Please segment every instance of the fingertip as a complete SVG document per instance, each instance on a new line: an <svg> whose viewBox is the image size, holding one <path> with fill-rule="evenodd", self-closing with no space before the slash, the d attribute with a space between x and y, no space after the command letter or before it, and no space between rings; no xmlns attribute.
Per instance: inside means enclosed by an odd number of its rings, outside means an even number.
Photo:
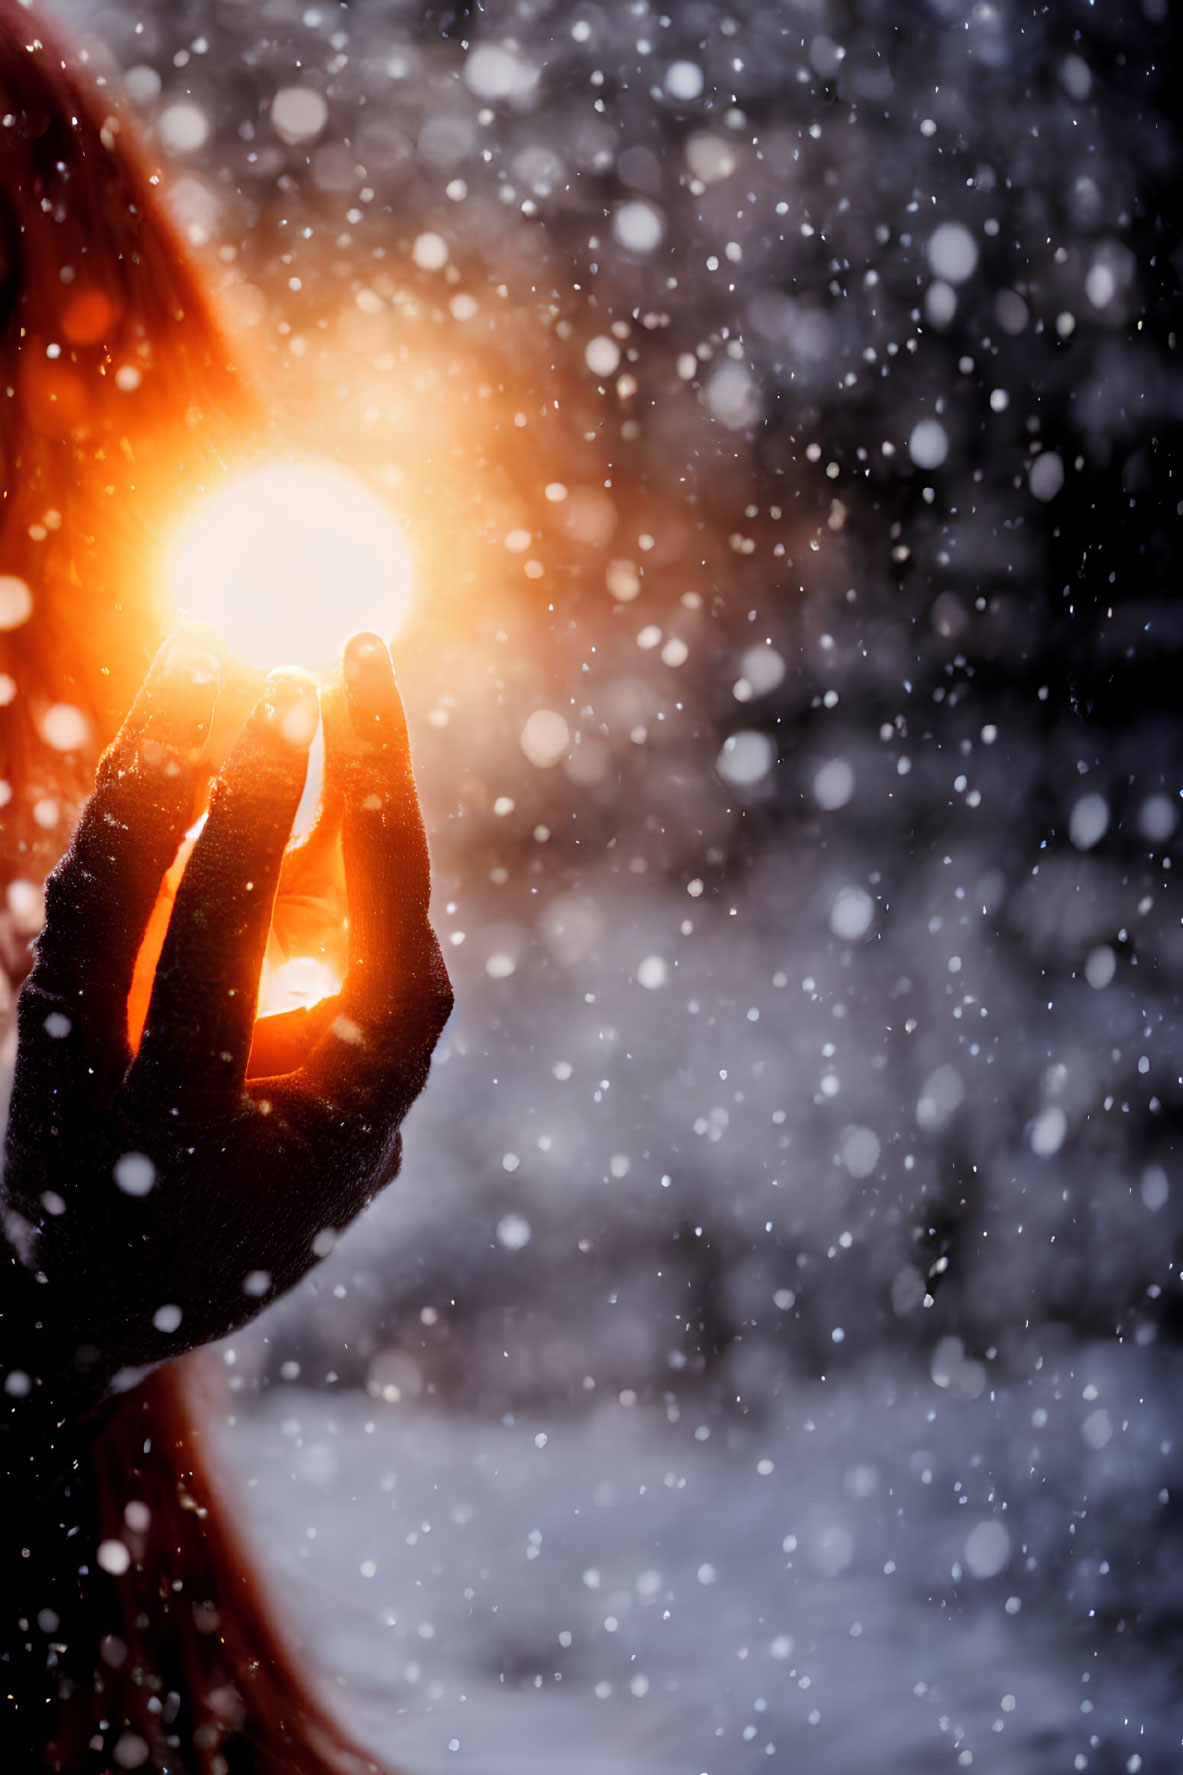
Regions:
<svg viewBox="0 0 1183 1775"><path fill-rule="evenodd" d="M384 641L373 632L362 632L350 638L342 653L342 675L355 716L360 715L367 720L381 716L383 705L388 704L395 685L394 671L389 651Z"/></svg>
<svg viewBox="0 0 1183 1775"><path fill-rule="evenodd" d="M209 647L223 656L227 656L228 650L225 642L216 627L209 623L185 617L173 628L165 639L164 646L191 644Z"/></svg>
<svg viewBox="0 0 1183 1775"><path fill-rule="evenodd" d="M312 744L320 714L318 686L314 677L298 668L281 668L268 674L256 713L258 720L266 730L276 733L293 748L306 750Z"/></svg>
<svg viewBox="0 0 1183 1775"><path fill-rule="evenodd" d="M385 642L372 633L362 633L351 638L343 652L342 671L347 701L355 731L363 740L384 745L391 741L406 744L406 722L391 656Z"/></svg>
<svg viewBox="0 0 1183 1775"><path fill-rule="evenodd" d="M217 681L228 659L227 649L219 634L211 625L186 621L172 631L163 642L152 663L151 676L185 676L198 685Z"/></svg>
<svg viewBox="0 0 1183 1775"><path fill-rule="evenodd" d="M269 692L274 687L289 687L293 692L308 693L315 697L319 688L315 676L301 667L293 666L282 666L271 669L267 674L264 683L264 690Z"/></svg>
<svg viewBox="0 0 1183 1775"><path fill-rule="evenodd" d="M362 631L350 637L342 651L343 670L347 679L382 667L390 664L390 655L386 644L379 635L370 631Z"/></svg>
<svg viewBox="0 0 1183 1775"><path fill-rule="evenodd" d="M204 624L184 624L170 633L156 653L134 703L111 749L113 756L123 756L129 749L148 748L144 755L149 763L193 762L208 739L214 707L220 692L226 651L215 630Z"/></svg>

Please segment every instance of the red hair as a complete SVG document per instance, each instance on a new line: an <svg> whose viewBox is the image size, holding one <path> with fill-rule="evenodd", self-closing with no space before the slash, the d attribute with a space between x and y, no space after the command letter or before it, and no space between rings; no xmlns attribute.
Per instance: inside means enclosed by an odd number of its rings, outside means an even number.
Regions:
<svg viewBox="0 0 1183 1775"><path fill-rule="evenodd" d="M102 1717L124 1720L150 1747L150 1767L196 1775L217 1775L235 1740L248 1742L255 1775L392 1775L372 1757L354 1747L309 1694L290 1647L277 1631L245 1545L220 1495L205 1448L204 1423L215 1409L203 1383L201 1354L162 1370L131 1396L96 1440L93 1457L99 1487L101 1534L128 1544L134 1561L117 1583L122 1619L113 1629L126 1654L101 1665L101 1684L90 1694L80 1688L63 1709L47 1765L67 1775L86 1764L86 1748ZM179 1751L166 1742L176 1727L163 1720L158 1700L169 1690L181 1694L185 1736Z"/></svg>
<svg viewBox="0 0 1183 1775"><path fill-rule="evenodd" d="M161 633L162 615L154 575L160 532L179 491L194 489L228 437L250 422L249 405L200 288L179 247L108 88L69 63L32 13L5 3L0 6L0 326L0 474L4 479L0 517L0 698L0 775L13 792L0 817L6 874L40 877L60 850L97 755L120 721ZM63 753L44 738L45 712L61 701L81 710L90 736ZM52 824L54 797L63 803L57 825Z"/></svg>

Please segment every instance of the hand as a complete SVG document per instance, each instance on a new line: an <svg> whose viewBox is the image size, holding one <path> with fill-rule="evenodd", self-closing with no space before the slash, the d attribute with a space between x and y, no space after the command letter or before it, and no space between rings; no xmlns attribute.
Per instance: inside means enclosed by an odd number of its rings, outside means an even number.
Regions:
<svg viewBox="0 0 1183 1775"><path fill-rule="evenodd" d="M340 842L349 915L347 972L339 996L313 1009L255 1023L259 975L318 710L316 686L300 673L273 673L213 785L207 817L179 883L137 1052L128 1044L127 1001L137 956L165 874L195 813L204 783L203 757L225 662L205 631L174 635L158 656L127 720L103 760L70 850L46 883L46 920L19 1004L19 1038L4 1170L6 1230L27 1270L45 1279L31 1294L38 1327L28 1338L31 1383L86 1404L145 1366L230 1332L297 1281L399 1168L401 1122L421 1088L453 999L438 944L428 922L429 857L412 776L405 718L386 647L373 636L355 637L346 648L341 678L322 698L326 742L325 809L313 851Z"/></svg>

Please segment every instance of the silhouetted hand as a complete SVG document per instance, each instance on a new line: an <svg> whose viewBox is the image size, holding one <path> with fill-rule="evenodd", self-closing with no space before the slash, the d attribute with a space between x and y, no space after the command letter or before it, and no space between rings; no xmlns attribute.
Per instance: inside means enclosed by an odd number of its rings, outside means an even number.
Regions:
<svg viewBox="0 0 1183 1775"><path fill-rule="evenodd" d="M317 714L316 685L300 673L273 673L213 785L208 816L183 873L154 980L143 1036L134 1055L127 1039L127 998L137 955L163 879L196 812L205 780L203 755L224 662L206 631L176 634L159 653L127 721L105 756L70 850L46 883L46 921L19 1005L19 1041L4 1169L6 1231L31 1278L28 1382L61 1400L58 1415L93 1402L136 1370L232 1331L298 1280L399 1168L401 1121L425 1082L432 1050L451 1009L450 985L428 917L430 861L412 776L405 719L386 647L373 636L356 636L346 649L340 681L324 693L326 780L319 846L339 822L349 916L347 973L338 997L300 1013L255 1023L259 973Z"/></svg>

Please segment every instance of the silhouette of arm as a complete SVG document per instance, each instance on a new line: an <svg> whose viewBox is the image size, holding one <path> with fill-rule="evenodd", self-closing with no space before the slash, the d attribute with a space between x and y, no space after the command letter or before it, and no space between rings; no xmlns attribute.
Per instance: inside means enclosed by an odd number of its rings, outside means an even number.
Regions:
<svg viewBox="0 0 1183 1775"><path fill-rule="evenodd" d="M45 1669L70 1664L70 1647L53 1654L35 1619L47 1609L63 1637L87 1592L100 1587L85 1476L86 1439L107 1402L151 1367L236 1329L300 1279L399 1168L401 1122L425 1082L432 1051L452 1006L450 986L428 915L430 861L412 775L406 723L387 649L375 636L353 638L339 679L324 695L327 818L339 822L349 920L347 969L339 996L309 1013L256 1025L258 983L276 892L318 715L316 685L299 673L273 673L211 789L208 815L180 879L137 1051L128 1044L127 1001L135 963L163 878L198 810L207 777L203 757L224 663L208 634L182 631L162 648L124 725L104 757L70 849L46 882L46 919L18 1005L19 1035L2 1179L7 1257L0 1279L0 1371L3 1432L0 1486L17 1546L0 1652L12 1670L27 1648L37 1673L28 1705L47 1702ZM266 1058L285 1069L253 1077Z"/></svg>

